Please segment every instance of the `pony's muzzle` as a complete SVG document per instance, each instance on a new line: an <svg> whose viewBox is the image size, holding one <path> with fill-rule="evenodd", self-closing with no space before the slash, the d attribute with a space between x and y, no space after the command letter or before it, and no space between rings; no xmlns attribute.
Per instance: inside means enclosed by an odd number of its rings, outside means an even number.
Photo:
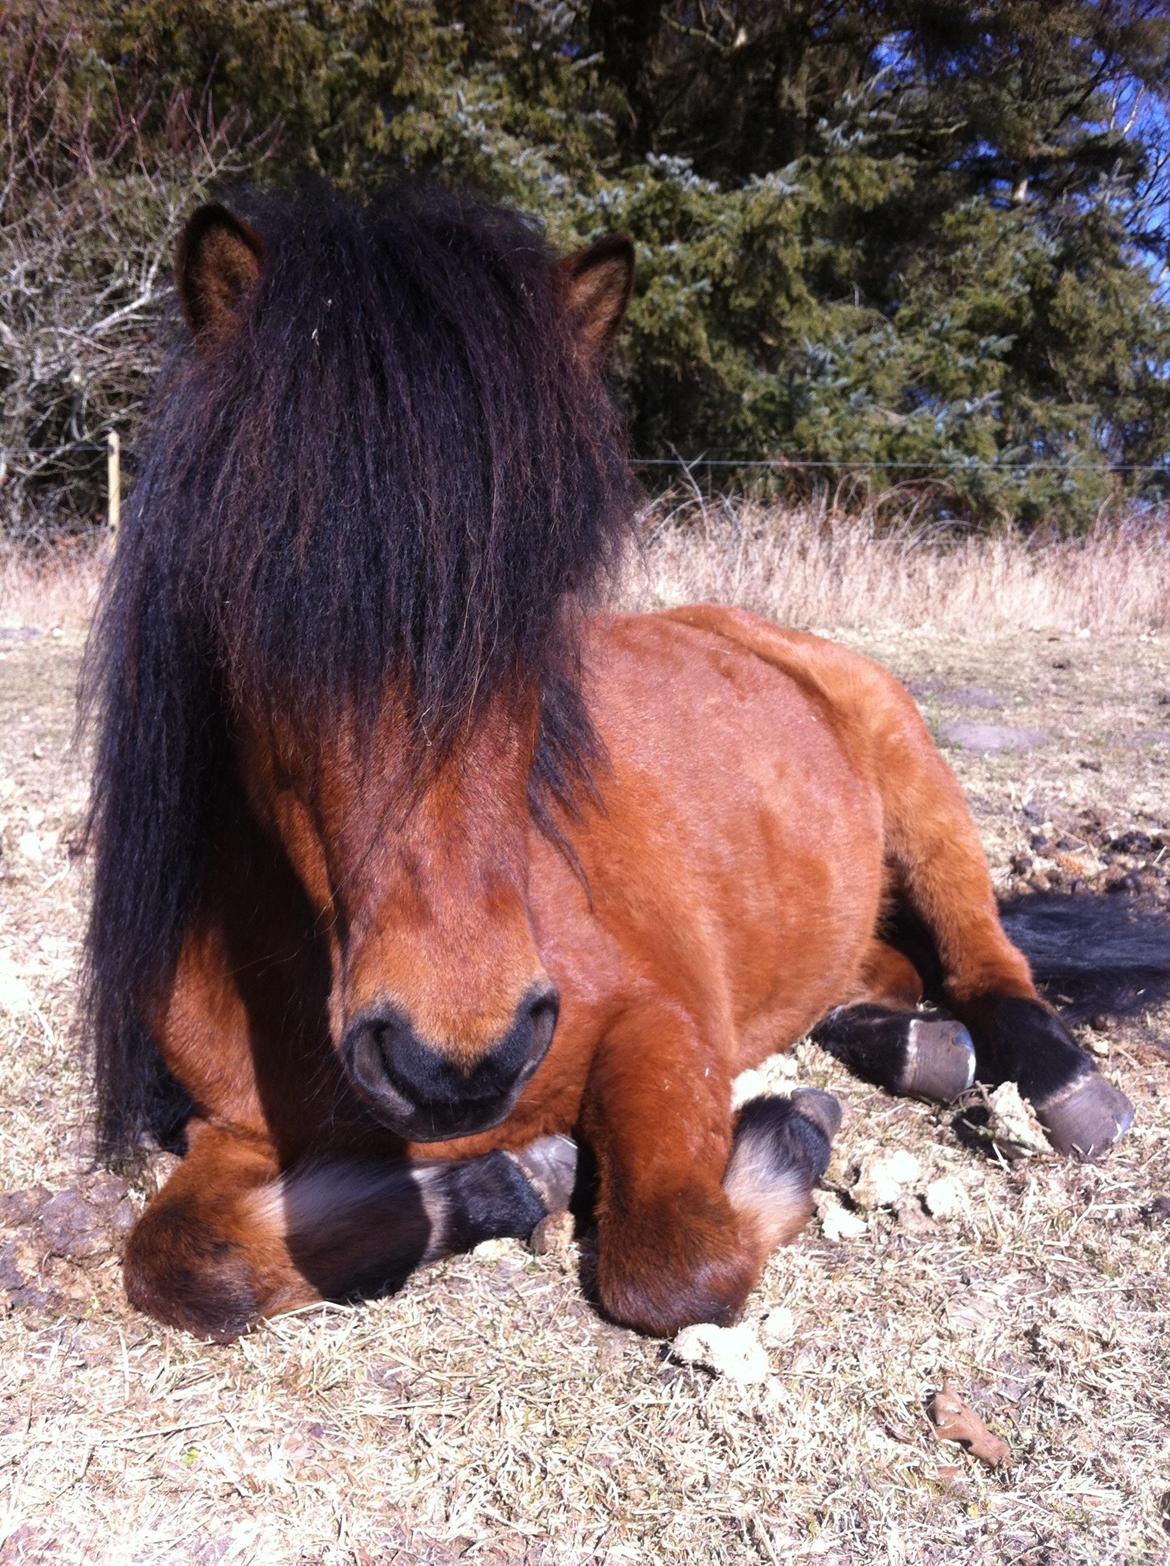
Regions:
<svg viewBox="0 0 1170 1566"><path fill-rule="evenodd" d="M521 1091L543 1059L551 1043L559 1011L559 997L554 989L542 989L525 996L506 1035L469 1063L419 1038L406 1015L391 1003L368 1007L349 1024L341 1044L342 1061L355 1087L381 1121L411 1141L437 1141L477 1134L498 1125L510 1112Z"/></svg>

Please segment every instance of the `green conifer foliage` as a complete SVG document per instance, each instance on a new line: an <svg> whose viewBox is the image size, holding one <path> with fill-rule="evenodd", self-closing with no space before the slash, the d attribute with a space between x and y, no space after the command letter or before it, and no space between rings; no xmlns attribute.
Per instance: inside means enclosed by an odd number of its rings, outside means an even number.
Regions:
<svg viewBox="0 0 1170 1566"><path fill-rule="evenodd" d="M939 515L975 525L1086 526L1103 507L1164 498L1170 457L1170 306L1160 280L1170 246L1170 14L1159 0L594 0L275 0L13 0L0 27L0 109L57 117L54 142L0 209L0 261L28 229L28 202L58 197L79 179L78 146L101 148L102 179L132 191L147 149L171 193L121 217L128 245L221 172L270 179L317 171L358 190L409 171L476 188L533 212L565 248L622 228L638 243L640 281L616 364L639 456L798 462L780 477L789 487L842 481L915 490ZM117 394L89 396L99 426L131 418L138 395L132 376ZM212 168L191 148L192 121L230 143L234 155ZM0 398L19 380L0 363ZM721 481L757 471L712 469Z"/></svg>

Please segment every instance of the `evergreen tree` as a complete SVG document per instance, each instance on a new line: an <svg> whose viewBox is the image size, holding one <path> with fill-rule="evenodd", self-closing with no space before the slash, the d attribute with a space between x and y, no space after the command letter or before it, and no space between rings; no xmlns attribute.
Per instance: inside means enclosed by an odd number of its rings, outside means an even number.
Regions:
<svg viewBox="0 0 1170 1566"><path fill-rule="evenodd" d="M0 40L10 64L30 17L50 33L60 67L54 111L115 142L131 112L138 146L170 147L182 104L243 150L234 165L264 179L317 171L356 189L407 171L477 188L535 213L565 247L623 228L639 245L640 282L618 364L638 454L813 462L784 474L793 485L862 473L868 485L920 483L941 513L985 524L1000 518L1083 527L1105 503L1164 496L1170 455L1170 309L1159 280L1170 246L1170 15L1156 0L582 0L60 0L52 7L14 0ZM59 169L38 168L41 180L77 179L63 136Z"/></svg>

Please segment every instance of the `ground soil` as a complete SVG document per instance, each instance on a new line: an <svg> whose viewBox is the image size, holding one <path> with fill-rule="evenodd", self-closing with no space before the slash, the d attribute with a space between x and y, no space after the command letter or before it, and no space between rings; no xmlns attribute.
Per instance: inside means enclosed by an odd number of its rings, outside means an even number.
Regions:
<svg viewBox="0 0 1170 1566"><path fill-rule="evenodd" d="M134 1315L120 1295L118 1245L168 1160L159 1154L131 1181L89 1168L89 1114L73 1021L86 869L76 853L86 794L84 752L71 748L79 631L4 624L0 615L0 1293L3 1303L0 1561L196 1563L875 1562L1154 1563L1170 1555L1170 1358L1165 1327L1170 1271L1170 1013L1145 1007L1125 1021L1097 1015L1079 1033L1138 1108L1132 1136L1101 1166L981 1154L960 1140L951 1114L870 1091L806 1044L795 1050L796 1080L835 1090L847 1110L821 1209L855 1216L852 1235L831 1241L820 1221L772 1262L746 1317L758 1329L790 1309L793 1333L764 1330L769 1374L751 1386L723 1380L599 1319L582 1297L577 1246L501 1244L419 1274L398 1296L355 1308L323 1307L269 1323L233 1347L207 1346ZM966 788L1001 891L1078 890L1166 908L1170 893L1170 640L1026 634L980 638L894 631L850 638L909 680ZM1012 1449L1008 1464L992 1469L934 1436L927 1406L945 1379ZM897 1205L867 1210L854 1195L869 1160L897 1148L919 1161ZM953 722L1032 732L1022 747L991 749ZM922 1195L934 1180L948 1179L955 1204L932 1217ZM778 1064L764 1078L786 1091L794 1079Z"/></svg>

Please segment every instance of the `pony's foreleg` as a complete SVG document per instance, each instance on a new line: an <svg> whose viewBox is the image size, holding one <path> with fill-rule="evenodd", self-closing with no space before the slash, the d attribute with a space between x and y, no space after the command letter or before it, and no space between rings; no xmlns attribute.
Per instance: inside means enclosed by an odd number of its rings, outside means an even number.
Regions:
<svg viewBox="0 0 1170 1566"><path fill-rule="evenodd" d="M611 1030L593 1063L582 1111L582 1129L596 1157L599 1177L597 1286L602 1306L615 1321L664 1337L697 1322L727 1323L739 1313L772 1248L797 1234L811 1212L810 1190L823 1173L839 1112L829 1095L756 1100L745 1106L733 1127L727 1059L704 1045L698 1030L677 1007L664 1006L632 1010Z"/></svg>
<svg viewBox="0 0 1170 1566"><path fill-rule="evenodd" d="M950 1103L972 1086L976 1060L971 1034L961 1021L917 1011L923 997L922 979L908 957L880 940L874 941L866 958L857 997L834 1009L813 1029L812 1039L859 1076L895 1094L922 1098L935 1103Z"/></svg>
<svg viewBox="0 0 1170 1566"><path fill-rule="evenodd" d="M381 1162L326 1156L282 1170L270 1145L202 1124L194 1128L189 1154L146 1210L130 1237L124 1260L125 1284L131 1303L157 1319L207 1338L231 1340L262 1318L324 1299L342 1299L395 1288L418 1266L497 1236L526 1237L549 1211L568 1204L576 1167L575 1147L566 1137L546 1138L515 1156L497 1152L460 1163Z"/></svg>

